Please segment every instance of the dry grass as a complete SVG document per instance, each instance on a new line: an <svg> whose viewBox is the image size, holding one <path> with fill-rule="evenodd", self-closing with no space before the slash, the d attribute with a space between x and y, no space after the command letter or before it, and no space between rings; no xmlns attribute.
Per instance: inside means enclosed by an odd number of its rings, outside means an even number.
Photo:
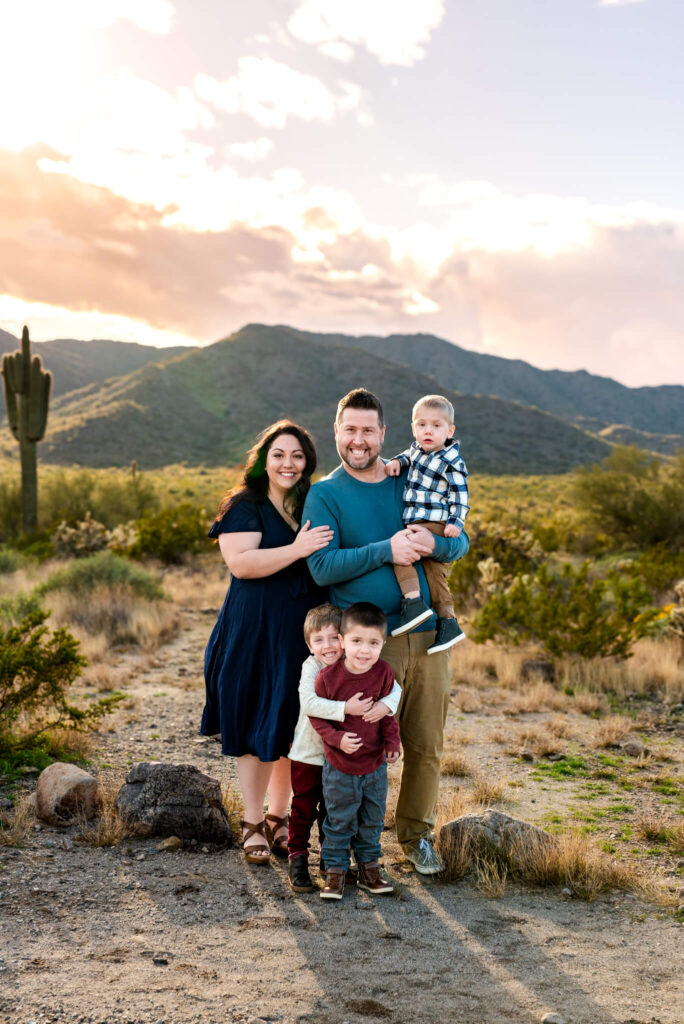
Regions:
<svg viewBox="0 0 684 1024"><path fill-rule="evenodd" d="M105 693L118 690L122 682L122 675L121 671L116 669L102 661L96 663L87 665L79 679L79 684L100 693Z"/></svg>
<svg viewBox="0 0 684 1024"><path fill-rule="evenodd" d="M605 699L601 696L595 693L581 690L573 694L572 702L576 710L582 714L593 716L599 713L605 706Z"/></svg>
<svg viewBox="0 0 684 1024"><path fill-rule="evenodd" d="M507 713L515 715L522 713L538 712L545 710L558 711L566 709L569 702L567 696L556 689L549 683L538 681L526 687L522 692L514 694L510 701Z"/></svg>
<svg viewBox="0 0 684 1024"><path fill-rule="evenodd" d="M21 847L28 838L35 819L35 813L31 796L23 795L12 810L0 812L0 846L11 847Z"/></svg>
<svg viewBox="0 0 684 1024"><path fill-rule="evenodd" d="M222 803L227 815L230 827L235 836L241 839L242 833L241 822L244 816L244 809L241 796L228 782L221 783Z"/></svg>
<svg viewBox="0 0 684 1024"><path fill-rule="evenodd" d="M473 791L473 797L476 802L486 808L496 803L510 802L511 797L508 791L508 780L502 780L490 778L479 775L475 779L475 783Z"/></svg>
<svg viewBox="0 0 684 1024"><path fill-rule="evenodd" d="M475 872L477 887L484 895L490 898L501 898L504 894L508 870L507 866L495 857L484 857L476 859Z"/></svg>
<svg viewBox="0 0 684 1024"><path fill-rule="evenodd" d="M96 641L98 647L104 643L105 648L121 644L138 646L149 653L176 634L179 623L178 613L170 602L146 600L134 594L128 586L93 588L85 602L80 596L58 591L50 594L51 619L55 624L78 628L81 632L93 637L105 638Z"/></svg>
<svg viewBox="0 0 684 1024"><path fill-rule="evenodd" d="M442 776L463 777L471 777L474 773L474 768L467 756L459 750L443 754L441 761L440 772Z"/></svg>
<svg viewBox="0 0 684 1024"><path fill-rule="evenodd" d="M503 745L511 743L511 734L506 730L500 727L491 730L487 736L488 742Z"/></svg>
<svg viewBox="0 0 684 1024"><path fill-rule="evenodd" d="M478 696L469 690L458 690L453 698L459 710L465 713L474 713L482 709L482 705Z"/></svg>
<svg viewBox="0 0 684 1024"><path fill-rule="evenodd" d="M520 686L522 675L522 663L529 655L521 651L511 651L486 645L468 644L463 650L459 650L454 656L454 668L455 678L459 681L480 687L483 681L487 684L494 682L507 689L512 689Z"/></svg>
<svg viewBox="0 0 684 1024"><path fill-rule="evenodd" d="M676 702L684 697L684 665L681 660L679 641L675 638L652 639L644 638L635 645L633 656L624 662L614 659L564 659L559 666L559 678L561 685L594 692L611 692L623 697L629 694L653 694Z"/></svg>
<svg viewBox="0 0 684 1024"><path fill-rule="evenodd" d="M548 723L544 723L534 726L528 726L522 729L519 735L519 750L526 746L536 757L542 757L561 752L566 746L548 729Z"/></svg>
<svg viewBox="0 0 684 1024"><path fill-rule="evenodd" d="M139 834L139 830L131 826L120 817L116 804L116 798L120 787L119 783L105 783L100 790L100 804L97 815L94 819L90 820L81 817L77 820L79 831L73 836L77 842L93 847L109 847L117 845L124 840Z"/></svg>
<svg viewBox="0 0 684 1024"><path fill-rule="evenodd" d="M619 747L620 743L632 731L632 723L630 719L620 715L612 715L600 721L594 739L594 746L601 748Z"/></svg>
<svg viewBox="0 0 684 1024"><path fill-rule="evenodd" d="M53 756L61 760L76 761L86 761L90 759L93 753L94 741L91 733L87 731L57 727L50 730L44 735Z"/></svg>
<svg viewBox="0 0 684 1024"><path fill-rule="evenodd" d="M635 821L634 828L636 835L645 841L650 842L666 843L674 854L684 853L684 823L680 822L673 823L662 811L653 811L644 814Z"/></svg>
<svg viewBox="0 0 684 1024"><path fill-rule="evenodd" d="M557 738L566 738L571 735L572 729L570 724L566 717L560 715L556 715L545 723L545 729Z"/></svg>

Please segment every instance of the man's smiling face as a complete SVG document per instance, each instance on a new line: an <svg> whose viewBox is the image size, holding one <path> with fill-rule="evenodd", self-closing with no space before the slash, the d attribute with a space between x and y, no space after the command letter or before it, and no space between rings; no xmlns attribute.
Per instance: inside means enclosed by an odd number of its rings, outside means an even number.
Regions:
<svg viewBox="0 0 684 1024"><path fill-rule="evenodd" d="M339 423L335 423L335 433L338 453L343 462L353 470L359 472L372 468L381 452L385 432L385 428L380 426L378 414L374 409L356 409L347 407L342 413Z"/></svg>

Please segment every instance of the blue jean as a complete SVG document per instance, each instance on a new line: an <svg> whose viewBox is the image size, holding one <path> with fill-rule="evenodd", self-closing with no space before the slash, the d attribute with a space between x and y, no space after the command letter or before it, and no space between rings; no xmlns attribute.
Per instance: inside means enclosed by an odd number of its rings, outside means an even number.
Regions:
<svg viewBox="0 0 684 1024"><path fill-rule="evenodd" d="M385 762L372 773L365 775L352 775L341 772L326 761L323 767L323 790L327 814L324 825L324 837L321 854L326 868L338 868L346 871L350 863L350 843L359 864L377 861L381 855L380 835L383 829L387 792L387 767Z"/></svg>

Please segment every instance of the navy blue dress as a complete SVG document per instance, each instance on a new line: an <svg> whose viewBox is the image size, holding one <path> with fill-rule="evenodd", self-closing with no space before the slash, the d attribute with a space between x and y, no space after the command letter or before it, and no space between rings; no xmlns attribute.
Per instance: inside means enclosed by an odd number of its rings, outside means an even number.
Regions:
<svg viewBox="0 0 684 1024"><path fill-rule="evenodd" d="M327 592L314 585L304 558L273 574L260 578L244 579L232 577L226 597L205 652L206 701L200 730L205 736L221 732L223 753L232 756L251 754L263 761L273 761L288 754L299 713L298 687L302 663L309 653L303 638L303 623L308 610L327 600ZM214 523L209 535L214 538L225 532L258 532L262 534L260 548L276 548L291 544L297 534L269 501L258 503L242 500L236 503L221 520Z"/></svg>

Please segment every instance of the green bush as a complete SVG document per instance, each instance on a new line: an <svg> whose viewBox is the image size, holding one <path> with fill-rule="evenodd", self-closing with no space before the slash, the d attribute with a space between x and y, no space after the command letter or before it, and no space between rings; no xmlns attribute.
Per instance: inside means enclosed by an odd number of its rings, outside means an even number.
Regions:
<svg viewBox="0 0 684 1024"><path fill-rule="evenodd" d="M684 552L674 552L664 545L660 545L644 552L631 562L626 568L626 572L633 577L641 580L656 594L666 591L678 580L684 578Z"/></svg>
<svg viewBox="0 0 684 1024"><path fill-rule="evenodd" d="M0 600L0 629L5 629L17 625L25 618L36 611L40 611L40 602L38 596L34 593L21 593Z"/></svg>
<svg viewBox="0 0 684 1024"><path fill-rule="evenodd" d="M45 625L46 612L35 608L19 624L0 631L0 752L4 753L34 744L46 732L57 727L81 728L99 719L111 709L115 701L103 699L85 709L71 702L68 691L87 661L79 654L79 643L66 629L58 629L51 633Z"/></svg>
<svg viewBox="0 0 684 1024"><path fill-rule="evenodd" d="M503 527L491 522L482 523L469 521L467 529L470 541L469 553L463 558L453 563L449 575L449 586L457 604L462 607L474 603L482 579L479 564L491 559L495 564L497 579L504 582L512 580L515 576L532 571L540 564L542 552L531 533L516 527Z"/></svg>
<svg viewBox="0 0 684 1024"><path fill-rule="evenodd" d="M549 655L577 654L584 657L609 656L624 658L630 656L633 643L647 633L650 623L658 616L658 610L649 606L650 593L640 580L628 580L613 571L604 579L589 579L589 562L585 563L575 571L570 564L564 565L559 575L552 575L547 565L542 565L534 575L519 576L507 591L492 595L485 603L475 622L474 639L479 642L498 637L517 644L523 641L534 641L543 646Z"/></svg>
<svg viewBox="0 0 684 1024"><path fill-rule="evenodd" d="M186 556L198 553L208 548L207 532L208 528L204 512L190 503L182 503L177 506L143 517L136 522L137 539L128 551L134 557L155 557L167 564L177 564L182 562Z"/></svg>
<svg viewBox="0 0 684 1024"><path fill-rule="evenodd" d="M573 490L577 501L597 527L619 543L626 543L642 550L665 544L678 552L684 548L684 450L667 463L635 447L617 448L601 465L577 470Z"/></svg>
<svg viewBox="0 0 684 1024"><path fill-rule="evenodd" d="M22 518L21 493L18 470L15 479L7 478L0 480L0 543L7 543L13 541L20 535Z"/></svg>
<svg viewBox="0 0 684 1024"><path fill-rule="evenodd" d="M15 572L20 566L22 562L21 556L13 549L5 547L0 547L0 574L7 574Z"/></svg>
<svg viewBox="0 0 684 1024"><path fill-rule="evenodd" d="M163 591L159 580L146 569L110 551L104 551L75 561L54 573L38 588L38 593L43 594L56 590L82 596L86 601L88 592L100 587L120 588L126 587L136 594L149 600L163 598Z"/></svg>
<svg viewBox="0 0 684 1024"><path fill-rule="evenodd" d="M72 525L85 519L87 513L110 529L123 522L138 518L155 510L159 503L154 484L132 464L129 471L113 470L97 473L82 469L57 469L45 475L40 494L41 506L40 521L47 528L53 528L62 521Z"/></svg>

